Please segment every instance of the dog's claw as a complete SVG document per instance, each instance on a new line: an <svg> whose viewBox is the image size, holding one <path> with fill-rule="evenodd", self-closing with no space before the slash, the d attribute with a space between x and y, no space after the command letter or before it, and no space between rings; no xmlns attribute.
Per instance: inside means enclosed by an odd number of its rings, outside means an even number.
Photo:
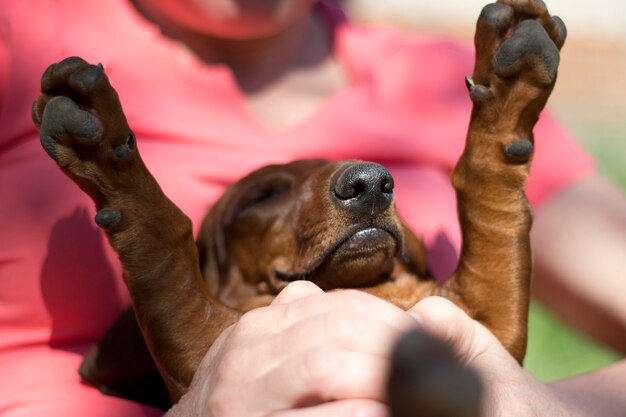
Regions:
<svg viewBox="0 0 626 417"><path fill-rule="evenodd" d="M476 84L473 79L466 75L465 80L466 86L470 94L470 97L474 103L474 104L478 104L482 103L486 101L490 94L489 88L482 85Z"/></svg>
<svg viewBox="0 0 626 417"><path fill-rule="evenodd" d="M104 229L108 229L114 226L120 222L121 218L121 212L118 210L108 208L104 208L97 212L95 219L96 224L100 227Z"/></svg>
<svg viewBox="0 0 626 417"><path fill-rule="evenodd" d="M116 156L121 159L125 157L131 153L135 148L136 140L134 135L131 131L127 137L126 143L115 148L114 152Z"/></svg>

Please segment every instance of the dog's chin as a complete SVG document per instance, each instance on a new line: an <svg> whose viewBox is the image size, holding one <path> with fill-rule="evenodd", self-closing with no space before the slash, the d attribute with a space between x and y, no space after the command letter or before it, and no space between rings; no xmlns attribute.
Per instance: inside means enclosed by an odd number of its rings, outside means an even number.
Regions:
<svg viewBox="0 0 626 417"><path fill-rule="evenodd" d="M398 252L398 238L385 230L377 228L368 228L357 232L338 244L313 271L299 274L288 274L277 272L277 276L283 281L291 281L301 279L305 279L313 282L325 291L340 288L362 288L372 286L388 279L394 269Z"/></svg>
<svg viewBox="0 0 626 417"><path fill-rule="evenodd" d="M398 243L395 237L388 232L381 229L372 228L358 232L339 246L319 268L312 281L325 291L337 288L359 288L372 286L388 279L394 269Z"/></svg>

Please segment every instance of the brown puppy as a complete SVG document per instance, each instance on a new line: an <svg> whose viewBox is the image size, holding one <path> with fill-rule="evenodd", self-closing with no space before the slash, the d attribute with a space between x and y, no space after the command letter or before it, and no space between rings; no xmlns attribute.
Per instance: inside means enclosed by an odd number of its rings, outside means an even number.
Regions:
<svg viewBox="0 0 626 417"><path fill-rule="evenodd" d="M442 287L429 278L421 244L399 219L393 205L393 179L383 167L373 163L312 160L262 168L232 186L212 208L203 224L196 249L189 219L164 195L142 161L117 96L101 66L90 65L79 58L69 58L48 68L42 78L42 94L33 105L33 118L41 133L42 145L64 172L94 199L98 212L95 222L104 229L121 262L139 324L174 402L184 393L202 357L220 333L250 308L265 305L291 280L309 279L324 289L360 288L406 309L425 296L440 295L449 298L490 329L520 362L525 355L531 262L529 239L531 216L524 189L533 149L533 128L554 86L565 28L560 19L551 17L541 1L506 0L485 7L478 22L476 35L477 57L473 78L466 81L474 105L464 152L451 178L457 191L463 246L458 269Z"/></svg>

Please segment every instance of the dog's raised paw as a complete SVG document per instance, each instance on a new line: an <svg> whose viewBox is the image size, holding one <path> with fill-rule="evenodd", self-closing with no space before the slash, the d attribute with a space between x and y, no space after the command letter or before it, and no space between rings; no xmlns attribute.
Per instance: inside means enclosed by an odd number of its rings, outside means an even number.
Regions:
<svg viewBox="0 0 626 417"><path fill-rule="evenodd" d="M537 82L550 85L554 82L559 63L559 51L565 41L567 34L566 27L561 19L550 15L544 2L540 0L501 0L497 3L489 4L483 8L477 23L475 39L476 51L476 68L474 74L474 83L490 86L494 81L492 76L494 71L501 77L527 76L535 78Z"/></svg>
<svg viewBox="0 0 626 417"><path fill-rule="evenodd" d="M567 32L562 20L550 15L544 2L540 0L500 0L484 7L477 22L475 39L476 59L473 77L465 79L475 110L475 116L481 120L484 132L499 132L503 142L506 160L513 163L526 163L532 154L533 137L532 130L555 85L560 59L559 51L565 40ZM525 138L522 142L514 141L514 137Z"/></svg>
<svg viewBox="0 0 626 417"><path fill-rule="evenodd" d="M136 160L136 140L128 125L116 92L111 85L102 64L92 65L78 57L70 57L48 67L41 78L41 95L33 102L32 113L33 122L39 130L42 147L72 179L98 203L103 203L107 192L115 188L119 181L128 181L129 176L122 171Z"/></svg>

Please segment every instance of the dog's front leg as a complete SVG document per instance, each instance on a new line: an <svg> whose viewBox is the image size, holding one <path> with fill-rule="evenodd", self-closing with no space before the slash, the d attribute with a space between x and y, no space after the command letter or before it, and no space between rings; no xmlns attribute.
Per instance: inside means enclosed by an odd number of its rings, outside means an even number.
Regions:
<svg viewBox="0 0 626 417"><path fill-rule="evenodd" d="M488 327L520 362L524 358L526 347L528 308L532 264L529 235L532 219L531 210L524 191L534 146L533 128L555 84L559 58L559 50L565 40L565 27L560 19L551 17L542 1L507 0L485 6L478 21L475 40L476 50L476 64L473 77L466 82L474 105L465 150L454 171L452 180L457 192L458 211L462 232L463 244L460 262L457 271L445 286L460 298L470 314Z"/></svg>
<svg viewBox="0 0 626 417"><path fill-rule="evenodd" d="M185 391L206 351L223 329L237 319L238 314L214 300L206 290L199 267L197 250L193 239L191 222L164 194L141 160L135 138L128 125L117 96L101 66L90 65L79 58L69 58L48 68L42 79L42 94L33 105L33 119L39 129L43 147L65 173L93 199L97 209L96 222L105 232L122 263L124 276L141 329L174 401Z"/></svg>

